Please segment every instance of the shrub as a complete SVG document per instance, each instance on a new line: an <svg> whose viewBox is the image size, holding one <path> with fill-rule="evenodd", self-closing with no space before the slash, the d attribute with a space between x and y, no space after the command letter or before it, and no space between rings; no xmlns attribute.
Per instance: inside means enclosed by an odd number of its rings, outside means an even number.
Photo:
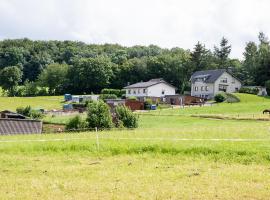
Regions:
<svg viewBox="0 0 270 200"><path fill-rule="evenodd" d="M32 111L31 106L26 106L25 108L23 107L18 107L16 110L16 112L22 115L29 117L31 116L31 109Z"/></svg>
<svg viewBox="0 0 270 200"><path fill-rule="evenodd" d="M92 102L88 104L87 117L86 121L88 122L88 127L93 128L97 127L98 128L112 128L113 126L112 118L109 107L107 104L100 100L99 101L93 102Z"/></svg>
<svg viewBox="0 0 270 200"><path fill-rule="evenodd" d="M29 117L33 119L40 119L44 117L44 115L41 111L35 110L32 109L31 106L26 106L25 108L21 107L18 107L16 110L16 112L27 117Z"/></svg>
<svg viewBox="0 0 270 200"><path fill-rule="evenodd" d="M265 82L265 86L268 94L270 94L270 80L269 80Z"/></svg>
<svg viewBox="0 0 270 200"><path fill-rule="evenodd" d="M224 102L226 98L225 97L224 95L220 93L220 94L215 95L214 100L218 103Z"/></svg>
<svg viewBox="0 0 270 200"><path fill-rule="evenodd" d="M99 98L103 100L108 99L117 99L117 96L114 94L101 94Z"/></svg>
<svg viewBox="0 0 270 200"><path fill-rule="evenodd" d="M137 97L133 96L129 96L128 99L131 100L137 100Z"/></svg>
<svg viewBox="0 0 270 200"><path fill-rule="evenodd" d="M138 126L138 118L128 107L124 106L117 106L115 110L116 114L117 121L120 122L117 124L120 124L127 128L137 128Z"/></svg>
<svg viewBox="0 0 270 200"><path fill-rule="evenodd" d="M259 89L257 88L252 88L242 87L239 91L239 93L244 93L257 95L259 91Z"/></svg>
<svg viewBox="0 0 270 200"><path fill-rule="evenodd" d="M147 98L144 103L144 107L146 110L150 110L151 108L151 106L153 103L152 99L148 98Z"/></svg>
<svg viewBox="0 0 270 200"><path fill-rule="evenodd" d="M87 122L84 120L78 115L74 116L76 117L71 118L68 122L65 127L67 131L68 130L73 130L71 129L75 130L88 128L87 127Z"/></svg>
<svg viewBox="0 0 270 200"><path fill-rule="evenodd" d="M113 94L117 96L117 97L121 97L125 94L125 90L115 89L108 89L106 88L101 90L101 94Z"/></svg>
<svg viewBox="0 0 270 200"><path fill-rule="evenodd" d="M226 102L231 103L235 103L240 102L240 99L236 96L235 95L230 93L226 93Z"/></svg>

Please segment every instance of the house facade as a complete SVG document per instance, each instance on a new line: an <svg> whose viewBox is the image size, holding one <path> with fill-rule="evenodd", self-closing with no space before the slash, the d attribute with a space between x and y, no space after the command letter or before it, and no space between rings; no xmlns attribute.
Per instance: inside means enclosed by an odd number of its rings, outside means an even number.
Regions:
<svg viewBox="0 0 270 200"><path fill-rule="evenodd" d="M242 85L240 81L231 73L224 69L216 69L218 70L213 70L199 71L195 72L191 77L190 82L191 80L191 96L199 97L207 99L211 99L217 94L221 92L232 93L236 92L240 89Z"/></svg>
<svg viewBox="0 0 270 200"><path fill-rule="evenodd" d="M140 82L124 87L124 88L126 91L126 97L135 97L139 98L146 97L155 97L159 98L164 97L167 95L175 95L176 87L173 86L162 79L152 79L146 82Z"/></svg>

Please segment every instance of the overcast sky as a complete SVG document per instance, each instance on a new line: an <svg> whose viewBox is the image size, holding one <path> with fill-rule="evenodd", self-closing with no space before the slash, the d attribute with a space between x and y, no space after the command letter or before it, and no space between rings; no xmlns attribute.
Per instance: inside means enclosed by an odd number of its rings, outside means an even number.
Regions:
<svg viewBox="0 0 270 200"><path fill-rule="evenodd" d="M232 53L231 57L236 57L241 58L246 41L257 41L257 35L261 30L270 36L270 0L0 0L0 39L15 38L25 38L43 40L76 40L83 41L87 43L118 43L126 46L139 45L146 45L153 44L168 48L175 47L181 47L187 49L192 49L197 41L205 43L207 47L212 49L215 44L218 44L222 36L225 36L230 42L232 46Z"/></svg>

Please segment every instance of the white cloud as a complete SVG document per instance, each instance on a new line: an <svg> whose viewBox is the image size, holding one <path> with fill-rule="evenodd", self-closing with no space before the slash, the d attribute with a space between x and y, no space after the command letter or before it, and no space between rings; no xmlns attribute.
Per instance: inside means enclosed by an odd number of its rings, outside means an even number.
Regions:
<svg viewBox="0 0 270 200"><path fill-rule="evenodd" d="M200 41L206 44L208 48L213 48L214 45L219 43L222 36L228 38L233 48L232 57L241 57L244 49L245 43L251 40L256 42L259 31L263 31L269 35L270 33L270 15L268 9L270 6L270 1L266 0L188 0L190 1L182 0L45 0L0 0L0 38L18 38L27 37L31 39L36 39L81 40L88 43L118 43L129 46L138 44L145 45L154 44L168 48L177 46L192 49L196 42Z"/></svg>

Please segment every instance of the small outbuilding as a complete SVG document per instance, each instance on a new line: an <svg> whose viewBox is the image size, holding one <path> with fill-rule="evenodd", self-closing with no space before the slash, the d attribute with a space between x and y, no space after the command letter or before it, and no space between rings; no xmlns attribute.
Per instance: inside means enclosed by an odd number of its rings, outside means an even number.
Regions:
<svg viewBox="0 0 270 200"><path fill-rule="evenodd" d="M24 116L20 114L6 110L1 112L0 113L0 135L17 134L38 134L42 133L42 127L43 125L42 121L36 120L28 119Z"/></svg>

